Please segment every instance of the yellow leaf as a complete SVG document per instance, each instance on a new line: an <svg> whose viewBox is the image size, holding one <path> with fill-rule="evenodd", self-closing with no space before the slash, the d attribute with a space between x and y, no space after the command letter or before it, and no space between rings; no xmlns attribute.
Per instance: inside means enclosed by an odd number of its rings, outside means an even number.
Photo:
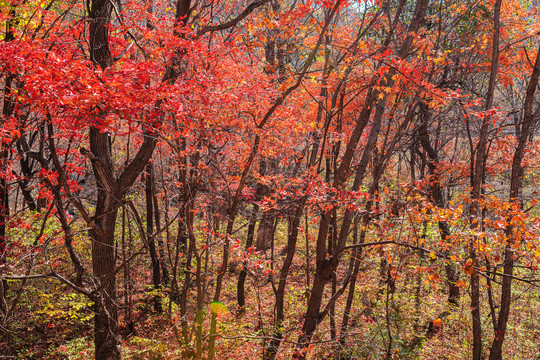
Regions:
<svg viewBox="0 0 540 360"><path fill-rule="evenodd" d="M229 313L227 306L226 306L220 302L216 301L212 302L211 302L209 306L211 311L218 316L224 315Z"/></svg>

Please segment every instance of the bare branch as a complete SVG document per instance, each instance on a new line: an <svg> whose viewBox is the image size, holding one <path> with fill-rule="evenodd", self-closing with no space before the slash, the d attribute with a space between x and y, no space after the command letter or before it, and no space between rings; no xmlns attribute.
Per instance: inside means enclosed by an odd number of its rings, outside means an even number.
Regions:
<svg viewBox="0 0 540 360"><path fill-rule="evenodd" d="M270 2L270 0L261 0L252 3L247 6L242 13L240 13L237 17L223 23L215 25L210 25L204 26L197 32L197 36L201 36L205 34L205 33L224 30L235 26L244 19L252 12L256 9Z"/></svg>

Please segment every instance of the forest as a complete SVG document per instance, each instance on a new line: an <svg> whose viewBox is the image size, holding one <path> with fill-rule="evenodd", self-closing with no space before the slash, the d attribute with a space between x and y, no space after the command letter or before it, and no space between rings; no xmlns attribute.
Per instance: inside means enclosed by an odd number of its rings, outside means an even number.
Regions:
<svg viewBox="0 0 540 360"><path fill-rule="evenodd" d="M529 0L0 0L0 359L70 360L245 359L458 359L540 359L540 204L540 93L540 1Z"/></svg>

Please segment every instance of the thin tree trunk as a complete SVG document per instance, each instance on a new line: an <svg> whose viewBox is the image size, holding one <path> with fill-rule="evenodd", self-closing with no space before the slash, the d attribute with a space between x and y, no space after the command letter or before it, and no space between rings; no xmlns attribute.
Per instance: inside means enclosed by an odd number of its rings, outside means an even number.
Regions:
<svg viewBox="0 0 540 360"><path fill-rule="evenodd" d="M279 281L276 293L274 328L273 338L266 349L263 358L266 360L275 359L281 343L283 322L285 319L284 304L286 281L296 252L296 248L299 232L300 223L307 198L303 197L298 202L295 208L291 209L291 220L289 224L287 244L287 253L279 275Z"/></svg>
<svg viewBox="0 0 540 360"><path fill-rule="evenodd" d="M259 207L256 203L261 200L265 186L259 183L256 186L254 202L251 217L249 221L245 247L245 251L252 247L254 240L256 223L259 211ZM243 261L238 279L237 288L237 316L243 315L245 311L245 282L248 274L247 267L247 261ZM261 177L266 175L266 160L261 158L259 166L259 173Z"/></svg>
<svg viewBox="0 0 540 360"><path fill-rule="evenodd" d="M6 223L9 218L9 195L7 182L5 178L1 178L0 181L0 267L6 264L6 250L7 240ZM8 288L6 280L2 279L0 282L0 320L3 320L3 318L7 313L6 293ZM6 157L2 156L0 159L0 164L6 161Z"/></svg>
<svg viewBox="0 0 540 360"><path fill-rule="evenodd" d="M131 269L131 265L129 261L127 261L130 255L129 250L126 243L126 225L128 226L128 232L129 246L131 249L132 242L132 238L130 224L128 219L126 224L126 212L123 208L122 215L122 235L121 239L122 253L122 260L125 265L123 270L124 276L123 283L124 281L124 300L126 305L125 310L125 316L127 327L127 332L129 335L134 334L135 331L133 317L132 288Z"/></svg>
<svg viewBox="0 0 540 360"><path fill-rule="evenodd" d="M145 181L146 211L147 239L152 268L152 280L155 289L159 291L161 288L161 276L160 261L156 249L153 223L154 219L154 173L152 164L150 163L146 166ZM154 310L159 313L162 311L161 301L160 300L159 295L155 295L154 300Z"/></svg>
<svg viewBox="0 0 540 360"><path fill-rule="evenodd" d="M155 173L153 173L153 191L152 189L153 197L153 202L155 223L157 244L158 245L159 263L161 271L161 279L163 284L168 285L170 281L170 277L168 268L167 263L167 259L165 251L165 246L163 240L161 224L161 214L159 206L158 198L156 190Z"/></svg>
<svg viewBox="0 0 540 360"><path fill-rule="evenodd" d="M430 179L429 184L429 191L431 200L438 208L445 208L445 203L443 193L440 183L439 174L436 167L439 160L438 155L429 138L428 125L429 110L427 105L423 101L420 105L421 111L421 124L418 129L418 136L420 143L427 155L426 162ZM448 303L452 305L457 305L460 298L460 288L456 284L459 279L459 274L454 264L449 262L445 264L445 269L449 292ZM446 221L441 220L437 222L441 239L446 242L450 240L450 229Z"/></svg>
<svg viewBox="0 0 540 360"><path fill-rule="evenodd" d="M360 270L362 252L362 248L357 249L351 255L351 261L353 264L353 270L349 286L346 303L343 314L340 332L340 344L344 346L349 326L350 316L354 299L355 289L357 277ZM364 243L367 230L367 226L369 222L369 215L364 215L362 218L362 226L360 236L358 234L358 220L356 220L353 230L353 244ZM369 209L370 205L365 208Z"/></svg>
<svg viewBox="0 0 540 360"><path fill-rule="evenodd" d="M200 259L196 247L196 241L195 237L191 236L192 232L191 229L193 225L193 217L190 206L186 203L183 208L187 209L183 212L184 220L180 221L179 225L177 242L176 259L175 261L177 265L179 256L178 252L180 248L185 252L187 249L186 261L184 271L184 281L179 300L181 322L182 326L182 332L185 344L189 342L188 333L188 327L187 312L189 291L191 286L192 270L191 271L193 257L195 257L197 262L197 271L196 276L200 276ZM173 284L176 284L177 269L173 273ZM186 245L183 241L188 242L189 239L189 244L185 250ZM175 269L178 267L175 264Z"/></svg>
<svg viewBox="0 0 540 360"><path fill-rule="evenodd" d="M19 155L19 162L22 174L19 180L17 181L25 202L31 211L36 211L37 207L36 203L28 187L29 183L32 179L34 174L30 160L31 160L29 156L25 156L21 146L21 142L26 140L22 139L26 136L22 135L16 145L17 151Z"/></svg>
<svg viewBox="0 0 540 360"><path fill-rule="evenodd" d="M6 263L7 236L6 225L10 215L9 208L9 192L8 181L4 176L0 180L0 267ZM8 74L5 80L3 95L3 101L2 118L7 119L12 115L14 108L14 104L11 98L11 92L15 78L13 74ZM15 40L13 29L14 28L16 19L15 6L11 6L9 12L9 16L6 22L6 31L3 42L7 42ZM0 280L0 321L7 313L6 293L8 289L7 280ZM4 169L7 165L8 157L9 153L7 147L1 143L0 152L0 167Z"/></svg>
<svg viewBox="0 0 540 360"><path fill-rule="evenodd" d="M245 284L248 273L247 268L248 262L244 261L241 268L238 279L237 288L237 316L242 316L245 312ZM251 248L253 244L256 222L257 214L259 208L257 204L253 204L252 214L248 226L247 236L246 238L245 251L247 252L249 248Z"/></svg>
<svg viewBox="0 0 540 360"><path fill-rule="evenodd" d="M482 218L482 212L478 203L482 194L482 187L483 179L487 157L486 150L489 127L491 119L485 116L480 131L479 140L477 145L471 182L472 182L472 201L470 211L470 226L472 230L479 226L483 229ZM482 336L480 308L480 287L479 278L477 270L478 262L476 251L477 236L469 244L470 269L472 321L473 341L473 360L481 360L482 354ZM485 107L487 112L493 107L493 103L498 67L500 26L499 21L500 11L502 0L496 0L494 7L494 26L492 52L491 68Z"/></svg>

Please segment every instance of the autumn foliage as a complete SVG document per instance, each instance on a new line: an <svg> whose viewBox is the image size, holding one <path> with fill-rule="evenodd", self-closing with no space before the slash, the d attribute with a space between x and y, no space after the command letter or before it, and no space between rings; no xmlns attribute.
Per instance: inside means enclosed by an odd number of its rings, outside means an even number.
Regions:
<svg viewBox="0 0 540 360"><path fill-rule="evenodd" d="M537 351L538 281L540 214L538 207L540 102L537 92L540 69L540 15L536 1L458 1L400 0L378 1L313 0L292 1L90 0L82 2L0 0L0 92L0 329L0 357L32 359L291 359L472 359L535 358Z"/></svg>

